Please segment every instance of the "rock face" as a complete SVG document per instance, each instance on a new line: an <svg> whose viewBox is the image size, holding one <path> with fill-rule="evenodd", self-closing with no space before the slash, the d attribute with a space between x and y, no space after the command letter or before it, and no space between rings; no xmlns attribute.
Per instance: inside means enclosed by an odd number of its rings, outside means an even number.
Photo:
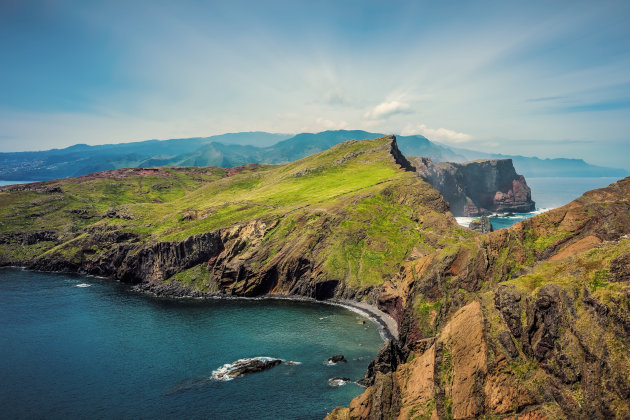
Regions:
<svg viewBox="0 0 630 420"><path fill-rule="evenodd" d="M510 159L484 160L461 163L434 162L427 158L418 157L411 160L419 176L441 192L444 197L449 203L451 212L456 216L476 216L488 214L492 212L528 212L535 210L535 204L531 199L531 190L527 185L523 176L517 174Z"/></svg>

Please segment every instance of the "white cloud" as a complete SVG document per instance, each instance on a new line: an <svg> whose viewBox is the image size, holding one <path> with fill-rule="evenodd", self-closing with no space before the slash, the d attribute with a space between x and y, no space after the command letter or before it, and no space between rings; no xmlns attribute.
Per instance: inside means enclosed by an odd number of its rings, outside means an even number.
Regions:
<svg viewBox="0 0 630 420"><path fill-rule="evenodd" d="M403 135L411 135L420 134L431 140L435 140L450 143L464 143L469 141L473 138L471 135L444 128L439 128L435 129L427 127L424 123L414 127L410 125L400 132Z"/></svg>
<svg viewBox="0 0 630 420"><path fill-rule="evenodd" d="M387 101L383 102L375 107L363 115L367 119L384 119L396 114L408 113L412 110L409 104L394 100L392 101Z"/></svg>

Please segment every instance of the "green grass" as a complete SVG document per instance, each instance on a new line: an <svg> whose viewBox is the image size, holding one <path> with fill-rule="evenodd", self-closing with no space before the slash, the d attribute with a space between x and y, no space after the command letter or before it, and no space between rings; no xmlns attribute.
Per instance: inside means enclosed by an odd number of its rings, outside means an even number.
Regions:
<svg viewBox="0 0 630 420"><path fill-rule="evenodd" d="M214 292L218 291L217 284L211 280L211 274L207 268L202 263L193 267L176 274L165 281L170 282L176 282L191 289L206 292Z"/></svg>
<svg viewBox="0 0 630 420"><path fill-rule="evenodd" d="M430 302L426 301L422 295L418 294L415 299L414 304L414 313L417 320L418 326L424 337L432 337L435 333L434 320L437 319L441 309L441 301Z"/></svg>

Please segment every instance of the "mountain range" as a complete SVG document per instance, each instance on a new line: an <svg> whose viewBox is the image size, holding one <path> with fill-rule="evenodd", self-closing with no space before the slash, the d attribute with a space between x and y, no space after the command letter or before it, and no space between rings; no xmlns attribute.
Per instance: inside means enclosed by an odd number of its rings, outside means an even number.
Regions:
<svg viewBox="0 0 630 420"><path fill-rule="evenodd" d="M47 180L85 175L93 172L130 167L181 166L207 166L230 167L251 163L276 164L291 162L322 151L345 141L353 139L372 139L385 136L380 133L373 133L360 130L336 130L317 133L279 134L260 132L229 133L210 137L162 140L152 140L118 144L94 145L79 144L62 149L28 152L0 153L0 180ZM480 159L512 159L517 172L527 177L598 177L602 176L623 177L630 173L624 170L591 165L580 159L544 159L514 155L502 155L452 147L432 141L421 135L397 136L400 149L406 156L424 156L436 161L461 162Z"/></svg>

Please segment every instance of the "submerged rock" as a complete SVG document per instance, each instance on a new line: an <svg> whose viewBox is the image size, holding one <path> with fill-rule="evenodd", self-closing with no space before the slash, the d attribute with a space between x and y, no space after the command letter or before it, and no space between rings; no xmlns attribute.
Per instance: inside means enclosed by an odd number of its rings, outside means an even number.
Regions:
<svg viewBox="0 0 630 420"><path fill-rule="evenodd" d="M212 373L213 377L218 380L229 380L239 376L264 371L276 366L282 363L282 360L268 357L256 357L254 358L240 359L231 364L226 364Z"/></svg>

